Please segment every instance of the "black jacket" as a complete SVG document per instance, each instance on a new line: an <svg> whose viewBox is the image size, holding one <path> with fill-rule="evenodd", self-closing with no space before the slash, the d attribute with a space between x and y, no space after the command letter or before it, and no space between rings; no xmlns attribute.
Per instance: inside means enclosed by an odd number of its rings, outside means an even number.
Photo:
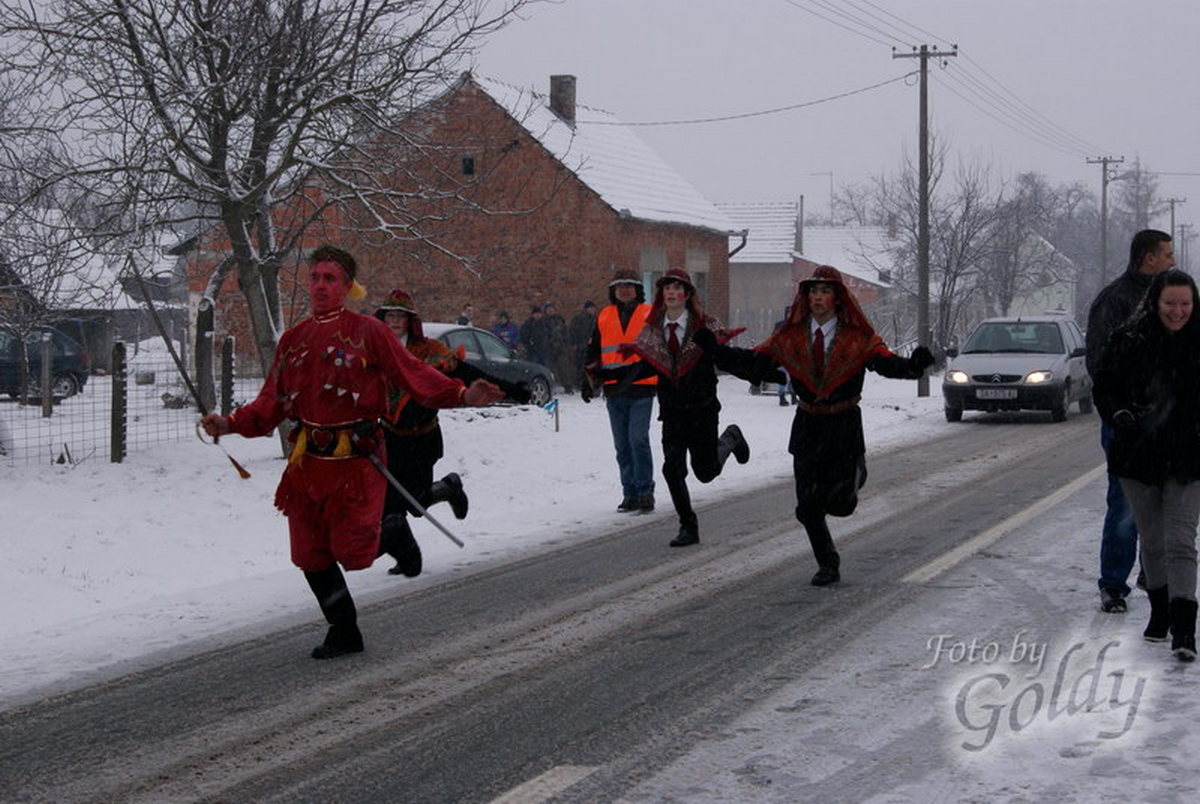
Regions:
<svg viewBox="0 0 1200 804"><path fill-rule="evenodd" d="M1131 318L1150 285L1153 275L1140 272L1131 265L1118 277L1101 290L1093 301L1089 309L1086 333L1086 364L1089 373L1094 379L1098 371L1101 357L1112 333Z"/></svg>
<svg viewBox="0 0 1200 804"><path fill-rule="evenodd" d="M1105 420L1114 424L1114 437L1108 451L1108 470L1117 476L1131 478L1150 485L1161 485L1168 480L1183 482L1200 480L1200 333L1186 329L1178 334L1169 334L1153 316L1147 316L1134 325L1118 328L1103 351L1094 376L1094 396L1098 410ZM1128 416L1113 418L1119 411L1130 411Z"/></svg>

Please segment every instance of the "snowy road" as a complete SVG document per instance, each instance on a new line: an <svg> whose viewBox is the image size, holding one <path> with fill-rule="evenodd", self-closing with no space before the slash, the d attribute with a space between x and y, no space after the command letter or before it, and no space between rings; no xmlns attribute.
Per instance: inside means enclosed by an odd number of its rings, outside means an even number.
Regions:
<svg viewBox="0 0 1200 804"><path fill-rule="evenodd" d="M356 660L318 664L295 661L312 639L312 627L297 628L10 712L0 722L4 790L16 800L239 801L353 800L358 801L489 801L535 777L566 779L562 800L746 800L747 788L768 800L799 800L760 768L698 784L698 771L722 772L717 758L755 728L731 731L730 724L781 696L805 737L805 745L829 747L809 768L826 786L816 798L860 800L895 790L939 772L946 764L935 744L984 739L985 733L947 734L946 719L930 715L942 702L943 674L919 671L931 656L920 648L936 633L965 634L957 615L985 599L974 595L970 569L956 564L1004 555L1008 542L1029 536L1022 512L1091 471L1100 461L1089 416L1049 428L991 420L960 428L920 448L872 455L867 495L856 516L833 525L843 554L844 582L835 590L810 587L811 558L790 517L793 493L787 482L701 509L702 547L675 551L664 546L674 528L661 518L580 541L553 552L479 570L404 597L377 602L362 613L372 650ZM1045 638L1056 626L1052 612L1036 617L1019 604L990 613ZM849 777L833 773L850 753L859 756ZM987 606L970 627L989 629ZM965 542L976 549L953 554Z"/></svg>

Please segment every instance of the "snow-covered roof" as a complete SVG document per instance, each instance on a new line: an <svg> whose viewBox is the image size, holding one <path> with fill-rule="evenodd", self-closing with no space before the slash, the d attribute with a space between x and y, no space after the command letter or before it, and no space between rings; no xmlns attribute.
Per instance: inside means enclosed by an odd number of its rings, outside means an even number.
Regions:
<svg viewBox="0 0 1200 804"><path fill-rule="evenodd" d="M802 248L796 256L820 265L830 265L847 274L881 286L889 286L891 281L880 273L893 274L895 269L893 251L897 244L896 239L889 237L887 227L865 226L808 226L803 229Z"/></svg>
<svg viewBox="0 0 1200 804"><path fill-rule="evenodd" d="M796 228L799 212L799 202L721 202L716 204L717 208L735 222L735 228L749 230L745 247L729 258L731 263L768 263L791 264L794 250Z"/></svg>
<svg viewBox="0 0 1200 804"><path fill-rule="evenodd" d="M693 225L726 234L738 228L731 220L656 154L626 125L609 112L576 104L576 124L573 128L550 109L547 96L529 89L523 89L488 78L473 76L475 83L501 106L540 143L618 213L642 220Z"/></svg>

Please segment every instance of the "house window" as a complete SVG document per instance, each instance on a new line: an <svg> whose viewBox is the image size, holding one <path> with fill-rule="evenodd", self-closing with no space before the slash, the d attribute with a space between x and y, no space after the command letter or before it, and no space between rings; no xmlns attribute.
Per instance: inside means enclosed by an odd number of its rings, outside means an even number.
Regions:
<svg viewBox="0 0 1200 804"><path fill-rule="evenodd" d="M655 283L668 269L666 249L664 246L646 246L641 248L639 268L643 278L643 283L647 290L647 299L653 299L653 290Z"/></svg>
<svg viewBox="0 0 1200 804"><path fill-rule="evenodd" d="M470 156L462 158L462 173L465 175L474 175L476 171L475 158Z"/></svg>

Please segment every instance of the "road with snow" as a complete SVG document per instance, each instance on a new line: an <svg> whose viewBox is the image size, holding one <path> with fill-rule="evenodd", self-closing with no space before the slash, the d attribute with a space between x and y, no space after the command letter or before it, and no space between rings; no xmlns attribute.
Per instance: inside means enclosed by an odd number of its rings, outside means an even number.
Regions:
<svg viewBox="0 0 1200 804"><path fill-rule="evenodd" d="M10 800L100 801L490 801L517 788L510 800L534 801L558 789L560 801L663 800L660 775L705 759L688 759L752 707L797 686L816 691L830 683L830 662L870 675L898 665L895 644L862 638L889 622L927 622L932 614L947 616L971 585L945 582L963 561L996 554L1030 518L1047 517L1099 464L1092 417L1080 417L1046 428L997 419L953 430L935 443L869 456L870 478L858 514L833 524L843 557L844 582L833 590L810 587L811 555L792 518L793 490L784 482L700 509L702 546L681 550L666 547L674 526L632 518L623 530L602 532L543 554L487 567L400 598L373 603L361 612L368 653L322 664L304 657L321 633L310 626L283 631L8 712L0 720L0 780ZM946 719L925 719L926 729L914 734L909 701L897 701L889 684L860 685L844 676L830 700L808 699L814 730L836 722L843 739L867 723L840 719L832 698L880 705L859 740L879 742L854 773L855 801L925 773L940 762L922 748L945 739ZM920 646L928 633L904 666L931 659ZM848 790L835 774L826 793ZM688 797L676 778L668 788L685 801ZM927 684L935 673L914 675Z"/></svg>

